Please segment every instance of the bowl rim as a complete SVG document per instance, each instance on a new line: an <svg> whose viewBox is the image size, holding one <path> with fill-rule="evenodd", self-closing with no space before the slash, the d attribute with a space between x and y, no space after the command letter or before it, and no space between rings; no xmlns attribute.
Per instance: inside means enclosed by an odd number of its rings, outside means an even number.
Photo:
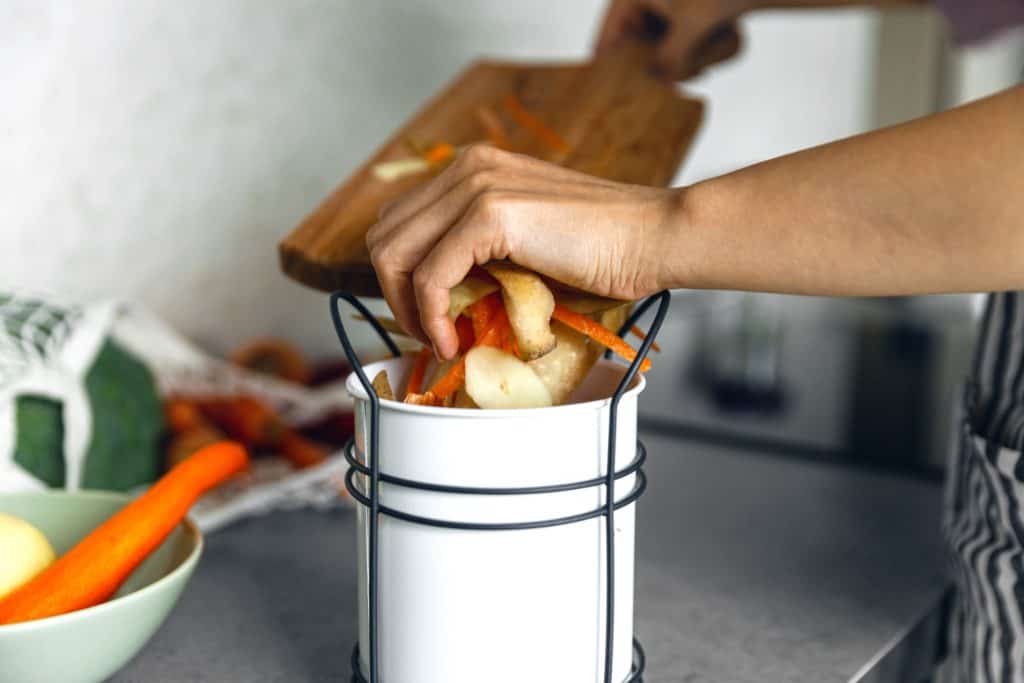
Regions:
<svg viewBox="0 0 1024 683"><path fill-rule="evenodd" d="M169 583L175 576L194 568L204 548L204 538L196 523L187 515L172 531L180 526L184 528L187 537L193 539L193 546L183 561L160 578L126 595L118 596L97 605L58 615L11 624L0 625L0 636L28 631L61 622L71 622L88 618L92 615L119 608L118 605L125 605L138 600L158 589L162 584ZM110 491L79 490L75 491L49 489L38 491L20 491L0 493L0 499L25 496L56 497L75 497L105 499L122 503L122 507L136 499L136 495Z"/></svg>

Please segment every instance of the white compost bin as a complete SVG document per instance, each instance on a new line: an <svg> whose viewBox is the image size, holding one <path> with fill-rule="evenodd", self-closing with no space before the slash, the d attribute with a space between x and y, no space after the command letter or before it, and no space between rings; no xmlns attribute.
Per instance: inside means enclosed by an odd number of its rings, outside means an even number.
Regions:
<svg viewBox="0 0 1024 683"><path fill-rule="evenodd" d="M567 683L599 683L604 680L606 629L606 555L605 516L568 524L525 530L470 530L445 528L404 520L382 512L378 517L377 636L378 683L521 683L528 681ZM550 486L604 477L608 453L610 399L627 369L622 364L601 360L568 404L549 408L513 410L472 410L415 406L391 401L380 401L379 436L380 472L389 476L452 487L508 488ZM479 524L514 523L553 519L591 512L605 504L604 485L551 493L516 495L482 495L421 490L380 482L379 506L412 516ZM630 678L633 655L633 614L635 502L614 511L614 636L612 682ZM630 471L615 482L615 501L629 498L643 475L628 467L637 459L637 399L646 382L638 375L618 405L615 472ZM357 505L357 532L360 668L369 681L369 545L371 514L365 505ZM367 465L372 405L356 374L347 379L347 388L355 399L355 459ZM365 365L368 378L385 368L394 387L404 386L412 360L401 358ZM352 474L356 490L368 496L369 476Z"/></svg>

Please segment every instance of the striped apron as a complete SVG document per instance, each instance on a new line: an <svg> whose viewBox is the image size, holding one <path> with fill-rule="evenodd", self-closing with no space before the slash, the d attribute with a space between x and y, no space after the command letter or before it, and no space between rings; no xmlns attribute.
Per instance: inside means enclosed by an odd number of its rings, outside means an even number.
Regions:
<svg viewBox="0 0 1024 683"><path fill-rule="evenodd" d="M958 444L950 468L944 529L952 554L957 591L949 641L953 681L969 683L1018 683L1024 681L1024 459L1021 454L1024 447L1024 292L1009 292L989 295L982 321L971 377L966 388Z"/></svg>

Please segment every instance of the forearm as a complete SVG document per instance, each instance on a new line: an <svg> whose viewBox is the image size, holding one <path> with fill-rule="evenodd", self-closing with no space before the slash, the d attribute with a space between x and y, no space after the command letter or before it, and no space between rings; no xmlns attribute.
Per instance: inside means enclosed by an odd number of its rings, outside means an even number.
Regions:
<svg viewBox="0 0 1024 683"><path fill-rule="evenodd" d="M735 289L821 295L882 295L1024 289L1024 87L1019 87L986 100L931 117L779 158L681 190L677 217L665 227L665 240L655 248L671 255L662 282L669 287Z"/></svg>

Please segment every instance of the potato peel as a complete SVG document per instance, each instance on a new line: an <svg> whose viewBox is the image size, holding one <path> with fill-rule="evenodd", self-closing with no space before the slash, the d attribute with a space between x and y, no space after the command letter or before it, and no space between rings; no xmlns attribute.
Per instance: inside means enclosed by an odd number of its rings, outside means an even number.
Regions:
<svg viewBox="0 0 1024 683"><path fill-rule="evenodd" d="M498 290L498 285L494 282L470 275L449 291L449 317L453 321L464 312L467 307L486 296Z"/></svg>
<svg viewBox="0 0 1024 683"><path fill-rule="evenodd" d="M557 339L557 344L551 352L528 363L548 389L554 405L559 405L565 402L572 393L582 382L599 357L603 347L592 343L583 335L558 322L553 322L551 328Z"/></svg>
<svg viewBox="0 0 1024 683"><path fill-rule="evenodd" d="M380 370L372 381L372 385L379 398L385 400L396 400L395 395L391 386L389 379L385 370Z"/></svg>
<svg viewBox="0 0 1024 683"><path fill-rule="evenodd" d="M551 317L555 304L554 295L539 275L508 262L493 262L484 266L485 270L499 282L506 311L517 343L520 356L526 360L537 359L552 351L557 344L557 340L551 329Z"/></svg>
<svg viewBox="0 0 1024 683"><path fill-rule="evenodd" d="M513 355L492 347L481 346L473 349L466 355L466 370L465 391L476 404L485 409L534 408L552 406L552 399L547 387L529 365Z"/></svg>

